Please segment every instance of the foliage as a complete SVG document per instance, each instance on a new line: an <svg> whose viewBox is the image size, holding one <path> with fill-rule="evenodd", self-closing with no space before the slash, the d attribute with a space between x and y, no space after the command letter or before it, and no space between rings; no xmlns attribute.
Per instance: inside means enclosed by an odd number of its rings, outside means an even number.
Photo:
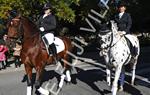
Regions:
<svg viewBox="0 0 150 95"><path fill-rule="evenodd" d="M52 3L52 4L57 16L58 16L59 19L63 19L69 21L69 22L73 22L75 17L74 10L73 11L70 7L71 4L78 4L79 0L50 0L52 1L44 0L0 0L0 18L5 18L3 19L7 18L7 12L10 10L14 9L22 13L22 15L32 17L38 17L39 13L43 10L41 10L43 5L45 2L49 2Z"/></svg>

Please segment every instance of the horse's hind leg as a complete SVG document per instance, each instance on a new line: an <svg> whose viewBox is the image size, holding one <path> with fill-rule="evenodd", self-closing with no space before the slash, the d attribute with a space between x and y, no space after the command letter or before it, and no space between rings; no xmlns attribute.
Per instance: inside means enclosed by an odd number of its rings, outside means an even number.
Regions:
<svg viewBox="0 0 150 95"><path fill-rule="evenodd" d="M71 79L71 77L70 70L66 70L66 78L69 83L70 83Z"/></svg>
<svg viewBox="0 0 150 95"><path fill-rule="evenodd" d="M133 59L131 60L133 60L131 64L132 72L131 86L132 85L134 85L135 77L135 73L137 61L138 57L133 57Z"/></svg>
<svg viewBox="0 0 150 95"><path fill-rule="evenodd" d="M68 56L66 55L64 55L63 60L63 64L64 62L63 66L65 70L63 74L62 73L61 78L59 84L59 88L62 88L65 78L66 78L67 82L69 82L70 84L71 79L70 70L70 66L66 63L71 63L69 62L68 62L67 58L68 60Z"/></svg>
<svg viewBox="0 0 150 95"><path fill-rule="evenodd" d="M28 66L30 65L25 65L25 68L27 76L27 95L32 95L32 67Z"/></svg>
<svg viewBox="0 0 150 95"><path fill-rule="evenodd" d="M67 55L63 58L67 61L68 61L70 62L64 62L65 73L67 82L69 82L70 84L71 79L70 68L72 67L68 65L70 64L71 64L71 60L70 60L69 55ZM69 60L67 60L67 59L68 59ZM69 63L69 64L68 64L68 63Z"/></svg>

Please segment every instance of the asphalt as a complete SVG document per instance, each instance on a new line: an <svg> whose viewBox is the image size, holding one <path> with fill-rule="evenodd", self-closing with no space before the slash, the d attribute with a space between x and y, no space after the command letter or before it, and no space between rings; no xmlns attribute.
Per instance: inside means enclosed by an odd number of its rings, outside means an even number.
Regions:
<svg viewBox="0 0 150 95"><path fill-rule="evenodd" d="M72 75L72 82L70 85L66 84L63 87L63 88L59 94L60 95L111 95L110 89L109 88L106 83L105 77L105 69L95 70L88 70L90 66L91 65L85 65L85 63L92 63L100 61L99 57L97 52L93 52L91 51L89 52L85 52L82 57L81 55L80 58L81 60L77 63L81 63L80 65L78 64L78 67L80 67L83 69L85 69L85 71L81 70L76 74ZM125 84L125 88L123 92L118 92L118 95L150 95L150 90L149 92L150 84L150 76L149 78L150 72L150 64L148 64L150 61L149 57L150 53L150 47L143 47L145 48L141 48L141 53L139 59L138 66L137 70L138 74L136 74L136 84L134 87L129 84L129 80L130 76L127 76ZM8 66L5 70L1 70L0 72L1 76L0 81L0 95L25 95L26 91L25 89L26 87L26 82L20 82L22 79L24 75L24 65L16 69L14 63L12 62L9 67ZM44 79L45 81L42 86L43 88L47 88L50 92L54 83L57 83L57 79L58 80L54 71L49 71L47 70L47 74L46 72ZM54 70L55 66L51 66L50 68ZM104 67L104 64L99 65L103 67ZM13 60L9 59L10 62ZM49 76L47 75L52 75L54 76ZM46 68L49 69L49 66ZM49 84L48 85L48 86L45 85Z"/></svg>

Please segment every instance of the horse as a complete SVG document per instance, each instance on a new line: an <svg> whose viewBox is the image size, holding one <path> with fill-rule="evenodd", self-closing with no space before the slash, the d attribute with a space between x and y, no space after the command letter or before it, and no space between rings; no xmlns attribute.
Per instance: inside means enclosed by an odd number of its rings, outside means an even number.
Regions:
<svg viewBox="0 0 150 95"><path fill-rule="evenodd" d="M99 30L98 37L98 41L100 45L100 56L103 56L105 60L106 64L106 71L107 77L106 79L108 86L111 86L111 71L115 70L114 79L112 84L112 88L111 89L112 95L116 95L118 88L118 81L120 77L121 79L120 89L123 90L124 78L125 73L124 68L125 65L130 64L132 71L132 75L131 84L134 85L135 76L135 72L138 58L140 51L139 41L136 35L130 34L124 34L118 31L118 29L117 25L114 21L110 21L108 24L102 25L101 26L105 26L105 28L103 27L103 30Z"/></svg>
<svg viewBox="0 0 150 95"><path fill-rule="evenodd" d="M24 65L27 77L27 95L31 95L32 93L33 84L31 80L32 80L32 70L35 69L36 71L35 87L38 92L45 95L49 95L50 93L49 91L41 87L41 82L44 69L46 65L53 64L54 59L53 56L48 54L47 51L46 47L43 41L41 36L40 31L34 23L26 17L21 16L17 16L11 20L7 25L8 31L7 35L8 35L7 41L10 45L16 41L12 40L13 39L20 40L22 43L22 49L20 55L21 61ZM62 88L63 82L65 78L69 83L71 81L70 68L72 67L67 64L67 63L70 59L69 58L68 52L71 52L73 47L73 46L70 39L66 37L55 37L55 39L54 43L57 44L56 47L58 51L58 48L61 48L57 54L58 59L62 59L67 61L62 63L64 69L65 69L62 75L61 74L61 79L59 84L59 88Z"/></svg>

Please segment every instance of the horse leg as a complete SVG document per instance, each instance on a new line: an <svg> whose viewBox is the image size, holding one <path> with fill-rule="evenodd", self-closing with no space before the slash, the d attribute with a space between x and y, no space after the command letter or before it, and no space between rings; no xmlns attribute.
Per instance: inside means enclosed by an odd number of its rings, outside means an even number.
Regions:
<svg viewBox="0 0 150 95"><path fill-rule="evenodd" d="M118 87L118 82L120 75L122 67L122 65L118 65L118 67L116 67L115 76L112 87L112 89L111 92L112 90L112 95L116 95Z"/></svg>
<svg viewBox="0 0 150 95"><path fill-rule="evenodd" d="M134 57L133 61L134 59L134 62L132 64L132 72L131 70L132 74L131 85L134 85L135 77L135 72L136 68L137 60L138 57Z"/></svg>
<svg viewBox="0 0 150 95"><path fill-rule="evenodd" d="M106 56L105 54L104 59L107 64L106 65L106 71L107 77L106 75L107 78L106 79L108 86L111 86L111 72L107 65L108 63L109 65L109 58L107 54Z"/></svg>
<svg viewBox="0 0 150 95"><path fill-rule="evenodd" d="M65 72L67 82L69 82L70 84L71 80L70 67L67 63L67 62L64 62ZM69 59L69 56L67 54L64 58L65 60ZM68 62L69 63L71 64L72 63Z"/></svg>
<svg viewBox="0 0 150 95"><path fill-rule="evenodd" d="M64 56L63 61L64 59L63 63L64 62L63 66L64 65L63 67L65 68L65 74L63 74L61 75L61 79L59 83L59 88L62 88L65 78L66 78L67 82L71 83L70 82L71 80L70 69L69 71L70 66L67 64L67 60L65 59L69 59L67 57L69 56L65 55Z"/></svg>
<svg viewBox="0 0 150 95"><path fill-rule="evenodd" d="M107 78L106 78L108 86L111 86L111 73L110 69L106 68L106 70Z"/></svg>
<svg viewBox="0 0 150 95"><path fill-rule="evenodd" d="M59 88L62 88L65 78L69 84L71 80L71 77L70 72L71 71L67 70L66 69L65 74L62 74L61 77L59 84Z"/></svg>
<svg viewBox="0 0 150 95"><path fill-rule="evenodd" d="M66 70L66 78L67 82L71 83L69 82L71 82L71 77L70 70Z"/></svg>
<svg viewBox="0 0 150 95"><path fill-rule="evenodd" d="M25 68L27 76L27 95L32 95L32 67L28 65L25 65Z"/></svg>
<svg viewBox="0 0 150 95"><path fill-rule="evenodd" d="M60 81L58 86L60 87L58 88L62 88L64 81L64 80L66 76L67 75L63 74L62 73Z"/></svg>
<svg viewBox="0 0 150 95"><path fill-rule="evenodd" d="M39 92L44 95L49 95L49 91L42 88L41 85L41 80L43 71L43 67L42 66L38 66L36 69L36 74L35 87L37 90Z"/></svg>

